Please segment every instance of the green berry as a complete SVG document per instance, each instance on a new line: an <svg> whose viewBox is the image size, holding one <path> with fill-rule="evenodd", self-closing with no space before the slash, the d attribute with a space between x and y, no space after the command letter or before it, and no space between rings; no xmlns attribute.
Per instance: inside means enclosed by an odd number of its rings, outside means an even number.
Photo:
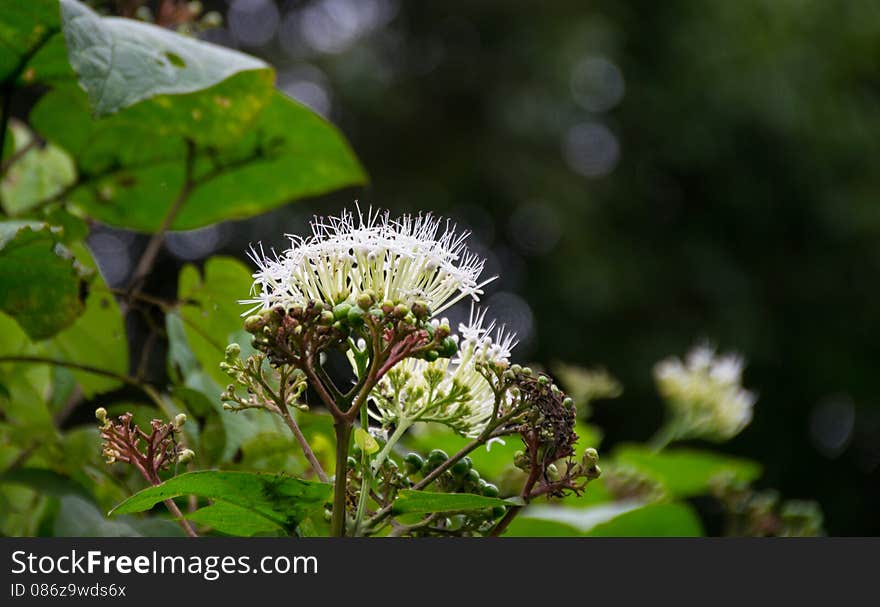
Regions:
<svg viewBox="0 0 880 607"><path fill-rule="evenodd" d="M506 513L506 508L503 506L496 506L492 508L492 518L495 519L499 518Z"/></svg>
<svg viewBox="0 0 880 607"><path fill-rule="evenodd" d="M465 475L464 480L476 486L478 486L479 481L481 480L478 471L472 468L467 471Z"/></svg>
<svg viewBox="0 0 880 607"><path fill-rule="evenodd" d="M458 345L455 340L451 337L447 337L442 340L439 353L441 357L448 358L452 358L458 351Z"/></svg>
<svg viewBox="0 0 880 607"><path fill-rule="evenodd" d="M430 350L424 353L424 359L428 362L432 362L436 361L439 357L439 353L435 350Z"/></svg>
<svg viewBox="0 0 880 607"><path fill-rule="evenodd" d="M488 497L498 497L499 493L499 489L495 484L487 483L481 490L482 495Z"/></svg>
<svg viewBox="0 0 880 607"><path fill-rule="evenodd" d="M415 473L420 471L424 467L425 463L424 459L417 453L411 452L405 456L404 461L406 469L411 473Z"/></svg>
<svg viewBox="0 0 880 607"><path fill-rule="evenodd" d="M436 467L448 460L449 456L445 451L439 449L435 449L430 451L427 458L429 463L433 464L433 467Z"/></svg>
<svg viewBox="0 0 880 607"><path fill-rule="evenodd" d="M471 468L472 464L470 458L465 457L452 465L451 470L454 475L458 476L462 476L466 474Z"/></svg>

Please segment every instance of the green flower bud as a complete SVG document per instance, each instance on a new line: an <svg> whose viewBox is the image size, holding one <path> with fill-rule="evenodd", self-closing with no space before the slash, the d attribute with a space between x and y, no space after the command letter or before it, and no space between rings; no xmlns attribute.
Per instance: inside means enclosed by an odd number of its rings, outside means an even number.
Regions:
<svg viewBox="0 0 880 607"><path fill-rule="evenodd" d="M556 465L551 463L551 464L547 466L546 470L547 476L551 481L556 481L560 480L561 476L559 471Z"/></svg>
<svg viewBox="0 0 880 607"><path fill-rule="evenodd" d="M358 305L362 310L366 311L371 307L374 302L374 298L370 294L366 293L361 293L356 300Z"/></svg>
<svg viewBox="0 0 880 607"><path fill-rule="evenodd" d="M458 345L455 340L451 337L446 337L442 341L439 353L441 357L448 358L452 358L458 351Z"/></svg>
<svg viewBox="0 0 880 607"><path fill-rule="evenodd" d="M345 321L351 308L350 304L346 302L342 302L334 307L333 312L334 319L338 321Z"/></svg>
<svg viewBox="0 0 880 607"><path fill-rule="evenodd" d="M357 307L351 306L347 314L347 320L350 325L354 327L358 327L363 325L364 321L364 311L361 307Z"/></svg>
<svg viewBox="0 0 880 607"><path fill-rule="evenodd" d="M436 361L440 357L439 353L435 350L430 350L424 353L424 359L428 362L432 362Z"/></svg>
<svg viewBox="0 0 880 607"><path fill-rule="evenodd" d="M227 346L225 353L225 358L230 361L236 359L240 355L241 349L238 343L232 343Z"/></svg>
<svg viewBox="0 0 880 607"><path fill-rule="evenodd" d="M393 311L395 316L399 318L405 317L409 312L409 308L404 304L398 304Z"/></svg>
<svg viewBox="0 0 880 607"><path fill-rule="evenodd" d="M193 459L195 455L194 451L190 449L184 449L179 452L177 459L177 462L181 464L187 463Z"/></svg>
<svg viewBox="0 0 880 607"><path fill-rule="evenodd" d="M187 420L187 416L183 413L181 413L176 415L172 423L175 429L180 429L184 425Z"/></svg>
<svg viewBox="0 0 880 607"><path fill-rule="evenodd" d="M325 310L320 313L319 319L319 323L323 326L328 326L332 324L334 320L334 312L327 310Z"/></svg>
<svg viewBox="0 0 880 607"><path fill-rule="evenodd" d="M244 329L249 333L253 334L259 332L265 325L264 319L260 316L256 315L252 315L247 318L244 322Z"/></svg>
<svg viewBox="0 0 880 607"><path fill-rule="evenodd" d="M107 420L107 411L104 407L100 407L95 410L95 415L97 420L105 424Z"/></svg>
<svg viewBox="0 0 880 607"><path fill-rule="evenodd" d="M357 460L353 457L349 456L347 459L347 467L349 468L353 468L357 466Z"/></svg>

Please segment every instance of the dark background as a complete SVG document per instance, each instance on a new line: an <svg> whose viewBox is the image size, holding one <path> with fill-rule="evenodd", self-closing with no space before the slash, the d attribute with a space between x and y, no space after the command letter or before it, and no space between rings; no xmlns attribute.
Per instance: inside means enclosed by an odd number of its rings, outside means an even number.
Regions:
<svg viewBox="0 0 880 607"><path fill-rule="evenodd" d="M405 2L390 0L237 1L204 3L224 14L224 25L203 37L263 57L277 67L279 87L329 118L345 132L373 180L370 188L302 202L252 220L171 235L149 290L172 295L180 264L218 253L241 255L250 241L284 246L283 232L303 232L312 213L335 213L354 200L399 211L432 210L473 229L472 245L488 257L487 271L502 276L486 292L491 311L521 335L517 358L546 364L559 360L606 367L626 385L622 398L597 406L593 420L606 430L605 450L621 441L647 439L661 422L662 408L650 377L657 359L684 352L701 338L747 357L746 385L760 393L753 424L722 449L760 460L767 468L759 485L778 488L788 498L815 498L821 503L830 535L880 535L880 407L877 400L880 246L880 4L861 1L746 0L711 3L696 0L513 2ZM102 227L89 238L110 283L122 284L146 238ZM165 369L159 352L155 373Z"/></svg>

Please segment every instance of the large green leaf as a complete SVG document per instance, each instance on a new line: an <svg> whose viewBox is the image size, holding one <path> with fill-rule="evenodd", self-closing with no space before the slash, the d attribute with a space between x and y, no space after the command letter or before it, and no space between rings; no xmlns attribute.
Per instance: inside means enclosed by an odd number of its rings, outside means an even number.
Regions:
<svg viewBox="0 0 880 607"><path fill-rule="evenodd" d="M723 475L729 475L738 481L749 482L758 478L762 472L760 464L754 461L732 457L711 452L686 449L669 449L656 453L645 447L638 445L623 445L616 450L614 462L629 466L660 483L671 497L687 497L706 493L713 478Z"/></svg>
<svg viewBox="0 0 880 607"><path fill-rule="evenodd" d="M265 63L251 56L172 32L166 29L134 20L100 16L76 0L61 0L62 21L70 62L88 94L95 116L107 115L146 100L151 100L142 118L162 114L165 128L189 133L195 140L218 128L230 129L236 123L246 123L257 114L271 91L273 73ZM167 96L198 92L204 92L181 103ZM203 91L231 79L236 80L223 91ZM221 126L221 116L230 118L233 124ZM193 123L203 128L194 131Z"/></svg>
<svg viewBox="0 0 880 607"><path fill-rule="evenodd" d="M0 15L0 81L4 81L22 70L30 57L34 54L56 33L60 30L60 17L58 0L12 0L4 3Z"/></svg>
<svg viewBox="0 0 880 607"><path fill-rule="evenodd" d="M201 471L178 475L157 486L144 489L115 507L110 514L132 513L147 510L163 500L183 495L194 495L213 500L222 501L245 509L281 527L290 533L308 513L323 506L330 496L332 488L329 484L305 481L281 474L265 474L241 472Z"/></svg>
<svg viewBox="0 0 880 607"><path fill-rule="evenodd" d="M504 537L569 537L581 535L580 531L575 527L562 522L545 519L540 519L522 516L518 516L510 525L504 533Z"/></svg>
<svg viewBox="0 0 880 607"><path fill-rule="evenodd" d="M60 537L146 537L179 536L184 535L177 524L169 520L156 518L139 520L132 517L120 517L114 520L107 519L93 503L75 494L67 494L60 499L60 507L54 523L53 535Z"/></svg>
<svg viewBox="0 0 880 607"><path fill-rule="evenodd" d="M0 309L13 317L31 338L35 340L48 338L71 324L84 311L83 291L86 273L67 250L58 243L59 238L58 231L45 224L13 221L0 222Z"/></svg>
<svg viewBox="0 0 880 607"><path fill-rule="evenodd" d="M192 229L220 221L254 216L300 198L364 183L367 177L344 138L333 125L278 91L244 134L227 147L195 147L194 186L171 226L173 230ZM77 161L80 181L67 198L93 217L112 225L148 232L157 230L184 185L187 148L184 138L161 133L161 128L149 121L136 119L137 106L106 118L92 119L88 114L88 103L83 92L66 86L44 95L31 112L30 123L42 136L66 149Z"/></svg>
<svg viewBox="0 0 880 607"><path fill-rule="evenodd" d="M684 503L662 503L647 505L624 513L606 522L597 525L585 534L596 537L697 537L703 535L703 529L698 517L691 507Z"/></svg>
<svg viewBox="0 0 880 607"><path fill-rule="evenodd" d="M250 510L227 502L219 501L211 505L202 508L190 514L186 518L194 522L210 527L214 530L224 534L237 536L276 535L285 530L282 526L263 517L256 517Z"/></svg>
<svg viewBox="0 0 880 607"><path fill-rule="evenodd" d="M398 514L424 514L438 512L449 512L475 510L500 506L521 505L521 501L488 497L476 494L460 493L440 493L412 490L402 490L393 505L393 513Z"/></svg>

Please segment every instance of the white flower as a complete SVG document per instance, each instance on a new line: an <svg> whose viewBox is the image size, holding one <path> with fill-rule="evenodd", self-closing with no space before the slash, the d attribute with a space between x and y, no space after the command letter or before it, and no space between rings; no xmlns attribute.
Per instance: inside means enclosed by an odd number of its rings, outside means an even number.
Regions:
<svg viewBox="0 0 880 607"><path fill-rule="evenodd" d="M666 401L673 415L676 438L701 437L718 440L731 439L750 423L756 395L741 386L743 360L737 355L716 356L715 351L704 345L693 348L684 362L674 357L661 361L655 366L654 373L659 391Z"/></svg>
<svg viewBox="0 0 880 607"><path fill-rule="evenodd" d="M425 301L433 314L438 314L465 297L480 298L483 286L495 278L479 281L485 261L470 251L465 244L469 232L457 232L454 225L428 214L391 219L388 213L370 210L365 215L359 208L355 214L344 210L339 217L317 218L311 223L312 235L307 237L289 236L292 247L280 255L267 255L260 246L259 253L252 248L251 257L260 268L254 275L253 298L240 302L254 305L247 313L280 305L286 307L314 300L333 305L346 301L353 302L360 293L370 292L381 301L411 305L417 301Z"/></svg>
<svg viewBox="0 0 880 607"><path fill-rule="evenodd" d="M494 321L484 328L485 310L475 312L472 308L470 322L459 326L460 338L458 353L454 359L439 359L433 362L412 358L403 360L387 373L370 395L378 411L370 414L384 425L408 426L416 422L434 422L446 425L466 436L474 437L480 433L493 414L495 403L495 394L491 385L478 369L479 363L508 365L512 348L516 345L515 336L501 328L495 329Z"/></svg>

